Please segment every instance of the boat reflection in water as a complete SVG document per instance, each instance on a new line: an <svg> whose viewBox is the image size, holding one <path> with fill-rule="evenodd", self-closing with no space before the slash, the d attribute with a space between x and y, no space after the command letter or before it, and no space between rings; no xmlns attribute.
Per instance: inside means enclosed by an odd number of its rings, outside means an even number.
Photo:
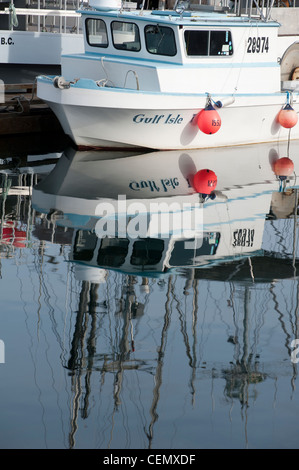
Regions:
<svg viewBox="0 0 299 470"><path fill-rule="evenodd" d="M291 362L291 340L299 336L295 287L289 297L291 306L287 308L281 290L285 279L297 282L298 257L296 241L297 195L297 175L299 160L299 143L266 145L182 152L173 151L138 154L114 152L114 159L106 158L105 152L65 150L51 173L33 187L31 202L36 219L32 232L34 239L51 241L67 248L68 263L80 287L75 303L76 321L69 329L70 335L60 355L72 383L72 407L68 447L93 446L80 429L80 420L90 419L97 431L95 448L159 447L158 438L163 448L275 446L267 431L262 439L258 431L260 420L252 428L241 431L247 422L242 416L252 400L263 409L261 420L274 420L271 410L267 416L270 388L264 393L261 385L268 379L277 385L278 378L290 378L294 394L297 375L296 363ZM195 188L195 174L207 168L218 178L200 194ZM233 415L237 423L237 437L228 437L215 430L226 430ZM242 404L239 416L231 409L235 399ZM228 405L231 418L222 416L222 407ZM60 337L68 330L63 321ZM211 412L217 426L210 427ZM66 296L75 295L73 286ZM55 330L60 322L55 316ZM284 164L279 171L278 160ZM293 431L297 424L289 423ZM286 373L286 359L290 365Z"/></svg>
<svg viewBox="0 0 299 470"><path fill-rule="evenodd" d="M124 157L121 153L113 159L105 159L105 152L78 152L68 149L48 177L35 187L33 193L33 205L59 226L74 229L71 260L86 266L114 269L124 273L145 276L158 276L163 273L181 270L185 267L205 267L205 277L209 277L206 270L215 265L234 263L240 258L246 258L250 267L248 273L252 273L251 258L265 255L261 250L266 219L270 214L284 217L286 211L293 214L296 182L295 160L287 157L288 147L287 142L276 150L272 145L250 146L214 150L182 152L178 151L158 152ZM205 179L206 194L199 194L193 183L194 175L207 168L216 175L210 189ZM282 161L280 176L276 174L279 161ZM193 278L196 272L188 269L188 274ZM215 276L215 270L211 270L211 277ZM286 203L291 203L291 207L285 207Z"/></svg>

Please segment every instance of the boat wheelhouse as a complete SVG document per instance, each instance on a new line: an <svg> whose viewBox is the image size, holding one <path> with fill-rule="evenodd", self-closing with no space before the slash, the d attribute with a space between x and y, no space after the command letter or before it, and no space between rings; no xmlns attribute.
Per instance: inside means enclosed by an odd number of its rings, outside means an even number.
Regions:
<svg viewBox="0 0 299 470"><path fill-rule="evenodd" d="M293 76L297 67L292 64L287 74L284 60L285 77L282 82L281 39L278 34L280 24L270 18L271 9L250 11L245 15L225 7L202 5L192 9L177 4L173 10L153 10L118 8L114 5L110 9L101 2L97 7L81 10L84 35L84 53L67 54L62 57L62 77L38 77L38 96L47 102L59 119L64 130L78 146L113 148L142 147L157 149L172 149L216 147L299 138L299 125L292 128L284 126L278 121L278 114L286 105L293 110L294 123L297 119L299 82ZM289 40L289 46L296 42L292 36ZM297 61L298 51L296 47L294 56ZM204 123L199 122L200 113Z"/></svg>

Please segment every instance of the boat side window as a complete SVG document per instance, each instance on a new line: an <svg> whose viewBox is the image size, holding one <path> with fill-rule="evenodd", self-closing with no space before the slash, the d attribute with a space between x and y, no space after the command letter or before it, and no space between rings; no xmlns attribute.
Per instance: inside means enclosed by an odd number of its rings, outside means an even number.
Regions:
<svg viewBox="0 0 299 470"><path fill-rule="evenodd" d="M88 44L92 46L101 47L108 47L108 41L106 25L103 20L99 19L93 19L90 18L86 19L86 35Z"/></svg>
<svg viewBox="0 0 299 470"><path fill-rule="evenodd" d="M147 49L149 53L169 56L176 56L177 51L174 33L172 28L164 26L158 25L147 25L144 30L145 34L145 40Z"/></svg>
<svg viewBox="0 0 299 470"><path fill-rule="evenodd" d="M209 31L186 30L184 34L187 55L192 56L199 56L208 55L209 35Z"/></svg>
<svg viewBox="0 0 299 470"><path fill-rule="evenodd" d="M226 30L218 31L196 30L186 30L184 34L186 50L188 56L227 56L233 54L233 47L232 43L231 32Z"/></svg>
<svg viewBox="0 0 299 470"><path fill-rule="evenodd" d="M137 25L133 23L117 21L113 21L111 24L111 29L114 47L117 49L132 51L140 51L141 47L139 29Z"/></svg>
<svg viewBox="0 0 299 470"><path fill-rule="evenodd" d="M232 42L231 33L232 32L223 30L224 31L211 31L210 34L210 50L209 55L232 55L233 53L233 49Z"/></svg>

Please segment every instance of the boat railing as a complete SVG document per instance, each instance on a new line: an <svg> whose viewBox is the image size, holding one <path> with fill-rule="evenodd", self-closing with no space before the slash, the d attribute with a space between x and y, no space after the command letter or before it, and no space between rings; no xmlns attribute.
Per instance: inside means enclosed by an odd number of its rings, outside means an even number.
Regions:
<svg viewBox="0 0 299 470"><path fill-rule="evenodd" d="M173 7L175 11L194 10L221 11L228 12L237 16L252 17L258 17L267 22L271 17L272 9L277 9L294 8L299 7L299 0L200 0L196 3L192 0L176 0Z"/></svg>
<svg viewBox="0 0 299 470"><path fill-rule="evenodd" d="M72 33L77 34L82 32L80 20L81 16L77 11L82 5L87 6L88 0L16 0L13 2L0 2L0 19L3 15L7 17L6 27L2 25L1 29L16 30L21 30L39 32Z"/></svg>
<svg viewBox="0 0 299 470"><path fill-rule="evenodd" d="M0 1L0 29L5 30L21 30L39 32L71 33L78 34L82 33L79 9L89 6L89 0L16 0ZM265 21L270 19L272 10L280 10L280 13L291 8L299 8L299 0L198 0L197 4L194 0L159 0L159 9L173 9L180 12L187 10L224 11L237 16L258 17ZM133 9L137 7L149 8L151 0L136 1L138 2L123 2L126 6L131 5Z"/></svg>
<svg viewBox="0 0 299 470"><path fill-rule="evenodd" d="M270 18L272 8L275 0L235 0L234 5L234 10L233 8L234 13L238 16L258 17L267 22Z"/></svg>

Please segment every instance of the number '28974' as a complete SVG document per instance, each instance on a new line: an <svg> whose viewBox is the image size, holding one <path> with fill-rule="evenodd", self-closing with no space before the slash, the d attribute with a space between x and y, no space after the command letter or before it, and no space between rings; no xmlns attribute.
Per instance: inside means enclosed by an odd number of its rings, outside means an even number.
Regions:
<svg viewBox="0 0 299 470"><path fill-rule="evenodd" d="M264 53L264 52L268 53L269 49L269 37L250 37L252 36L248 37L247 46L247 53Z"/></svg>

